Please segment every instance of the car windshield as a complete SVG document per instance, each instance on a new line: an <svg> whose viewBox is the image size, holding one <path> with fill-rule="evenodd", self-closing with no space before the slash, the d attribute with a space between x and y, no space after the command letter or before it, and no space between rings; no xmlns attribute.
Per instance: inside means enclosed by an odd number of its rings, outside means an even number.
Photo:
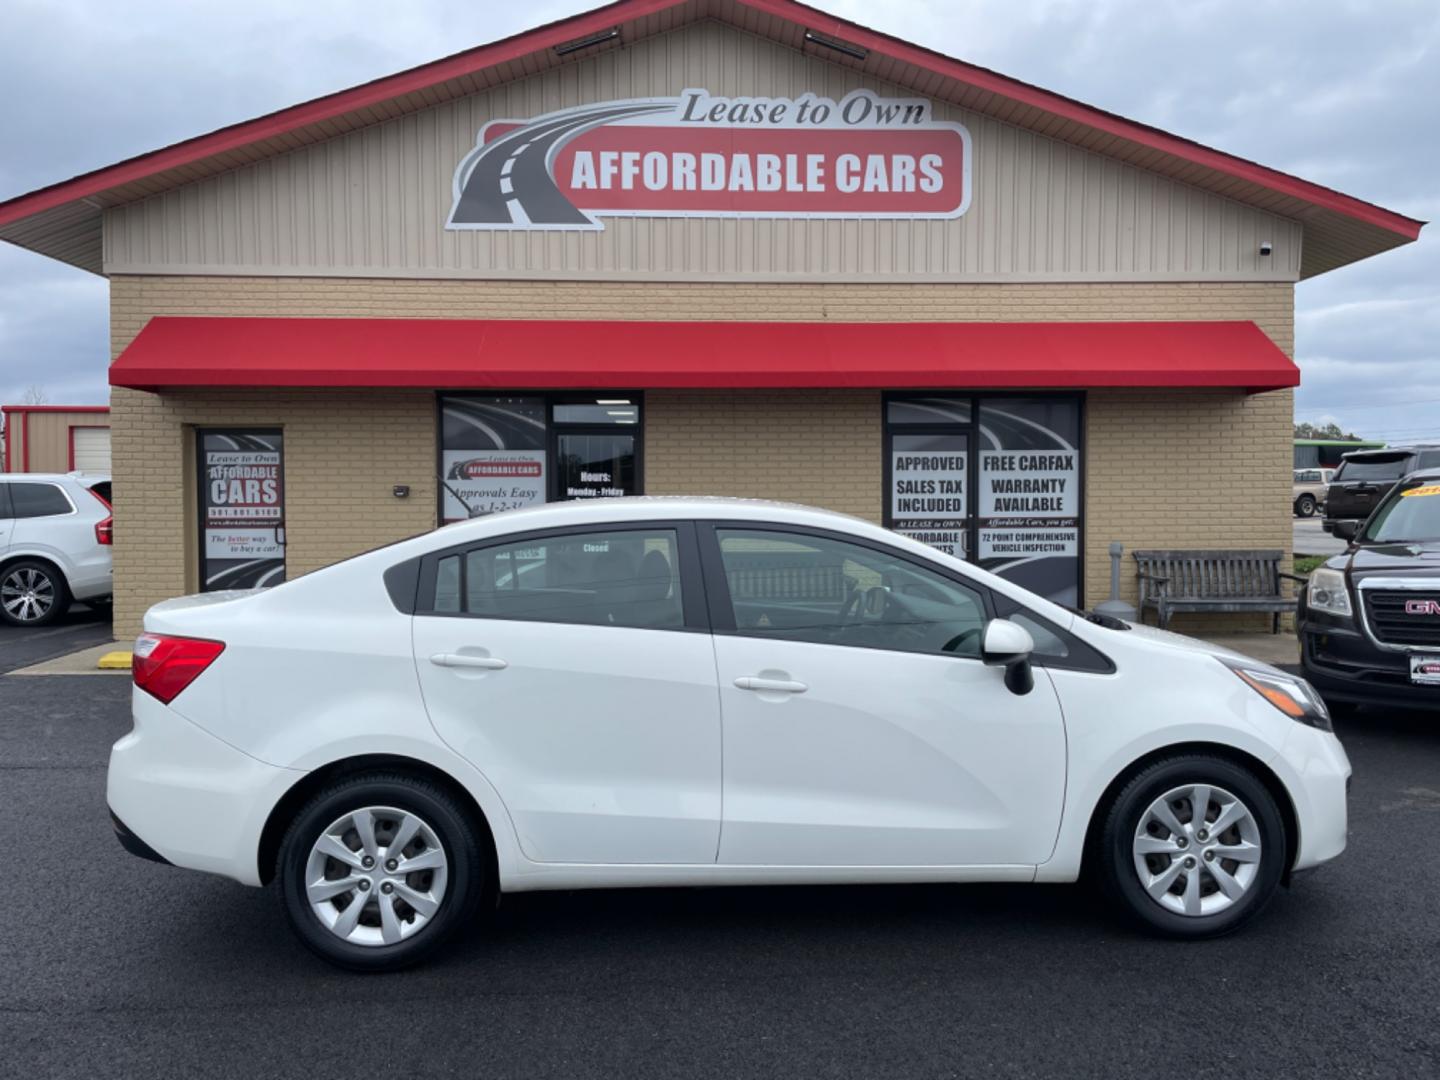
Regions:
<svg viewBox="0 0 1440 1080"><path fill-rule="evenodd" d="M1374 514L1369 521L1363 536L1364 541L1371 543L1395 543L1440 540L1440 478L1412 484L1394 493Z"/></svg>
<svg viewBox="0 0 1440 1080"><path fill-rule="evenodd" d="M1403 466L1406 460L1404 455L1377 457L1357 457L1347 458L1340 467L1335 479L1345 481L1374 480L1396 480L1406 471Z"/></svg>

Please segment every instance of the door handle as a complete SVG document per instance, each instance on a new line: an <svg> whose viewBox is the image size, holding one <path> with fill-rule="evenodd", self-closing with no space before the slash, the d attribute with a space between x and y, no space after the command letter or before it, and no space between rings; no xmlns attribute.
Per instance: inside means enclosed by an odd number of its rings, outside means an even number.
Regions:
<svg viewBox="0 0 1440 1080"><path fill-rule="evenodd" d="M442 667L484 669L489 670L501 670L508 667L508 662L496 657L451 653L436 653L429 658L431 663Z"/></svg>
<svg viewBox="0 0 1440 1080"><path fill-rule="evenodd" d="M805 693L808 689L807 684L798 681L757 677L738 677L734 680L734 684L738 689L764 692Z"/></svg>

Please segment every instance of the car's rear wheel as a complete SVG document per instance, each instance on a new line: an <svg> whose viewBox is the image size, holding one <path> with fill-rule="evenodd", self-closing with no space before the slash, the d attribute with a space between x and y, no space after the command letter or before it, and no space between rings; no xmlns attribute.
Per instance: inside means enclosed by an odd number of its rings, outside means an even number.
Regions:
<svg viewBox="0 0 1440 1080"><path fill-rule="evenodd" d="M1221 758L1188 755L1157 762L1133 777L1114 799L1105 820L1100 842L1101 872L1109 892L1144 926L1171 937L1202 938L1228 933L1255 916L1271 898L1283 873L1287 848L1284 821L1269 790L1252 772Z"/></svg>
<svg viewBox="0 0 1440 1080"><path fill-rule="evenodd" d="M31 627L42 626L52 622L67 610L70 604L69 590L63 576L50 564L37 560L23 559L10 564L0 573L0 618L12 625Z"/></svg>
<svg viewBox="0 0 1440 1080"><path fill-rule="evenodd" d="M1301 496L1296 500L1295 507L1295 511L1298 516L1305 518L1311 517L1315 514L1317 507L1317 502L1313 496L1307 494Z"/></svg>
<svg viewBox="0 0 1440 1080"><path fill-rule="evenodd" d="M319 793L298 815L281 845L277 879L284 909L293 928L310 949L328 961L356 970L393 970L420 962L472 920L482 893L485 864L477 825L449 792L429 782L398 774L375 774L346 779Z"/></svg>

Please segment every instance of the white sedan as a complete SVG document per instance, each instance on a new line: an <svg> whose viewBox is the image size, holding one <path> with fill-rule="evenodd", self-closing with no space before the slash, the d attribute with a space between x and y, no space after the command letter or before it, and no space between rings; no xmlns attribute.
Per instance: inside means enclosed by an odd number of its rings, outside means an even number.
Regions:
<svg viewBox="0 0 1440 1080"><path fill-rule="evenodd" d="M353 969L388 969L416 962L470 922L483 897L535 889L830 882L1069 882L1092 868L1121 909L1162 934L1213 937L1253 917L1288 876L1338 856L1345 846L1348 761L1320 700L1305 681L1262 663L1168 633L1077 615L964 562L855 518L796 506L710 499L609 499L536 508L465 522L349 560L269 590L188 597L152 607L134 653L133 727L111 753L107 796L119 838L133 853L257 886L274 882L292 926L315 953Z"/></svg>

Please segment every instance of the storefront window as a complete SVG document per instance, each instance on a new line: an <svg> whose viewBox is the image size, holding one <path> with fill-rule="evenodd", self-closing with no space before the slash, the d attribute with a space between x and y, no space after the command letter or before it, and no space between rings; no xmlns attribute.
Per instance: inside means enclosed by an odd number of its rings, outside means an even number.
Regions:
<svg viewBox="0 0 1440 1080"><path fill-rule="evenodd" d="M639 395L621 392L588 394L445 395L441 397L441 519L449 522L551 501L637 494L641 491L639 475L641 402Z"/></svg>
<svg viewBox="0 0 1440 1080"><path fill-rule="evenodd" d="M285 528L283 470L283 434L277 430L204 429L196 432L200 522L200 587L203 592L277 585L285 580Z"/></svg>
<svg viewBox="0 0 1440 1080"><path fill-rule="evenodd" d="M1074 395L1025 396L907 395L886 401L887 526L952 554L973 559L982 566L1061 604L1078 603L1080 566L1081 400Z"/></svg>

